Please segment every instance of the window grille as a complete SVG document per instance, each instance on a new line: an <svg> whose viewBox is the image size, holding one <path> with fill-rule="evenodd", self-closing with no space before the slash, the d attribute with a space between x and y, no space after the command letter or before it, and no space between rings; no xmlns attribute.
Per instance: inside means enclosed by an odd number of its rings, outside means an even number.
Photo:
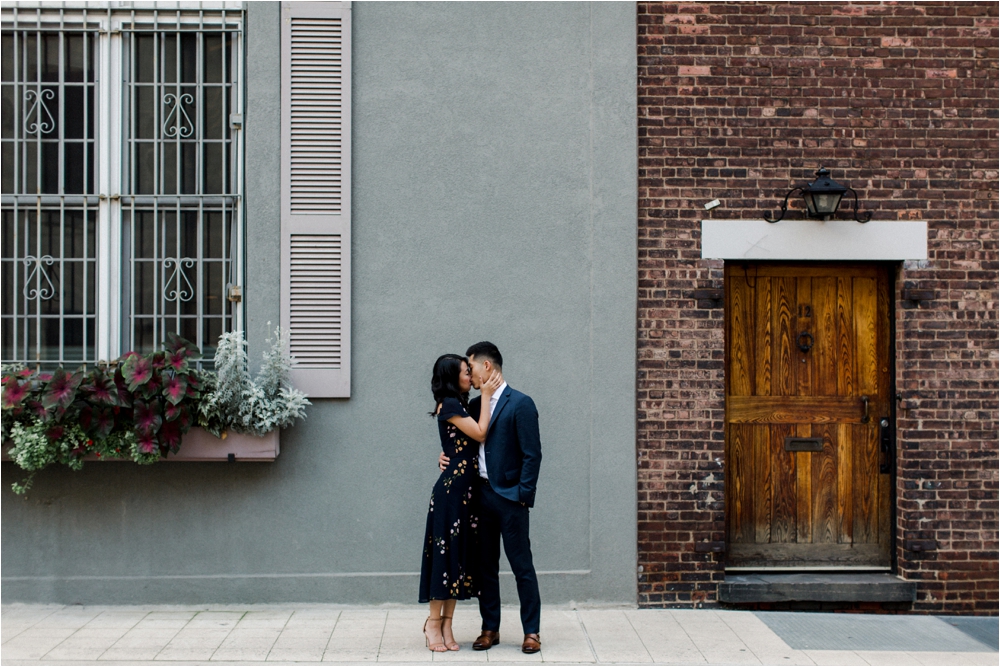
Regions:
<svg viewBox="0 0 1000 667"><path fill-rule="evenodd" d="M242 281L242 90L243 44L241 3L197 3L197 12L181 9L193 3L156 3L156 9L124 9L117 3L64 3L60 10L22 4L3 7L2 132L2 361L42 365L90 363L132 350L146 352L157 347L173 331L195 342L210 360L221 332L242 326L241 303L228 301L229 287Z"/></svg>

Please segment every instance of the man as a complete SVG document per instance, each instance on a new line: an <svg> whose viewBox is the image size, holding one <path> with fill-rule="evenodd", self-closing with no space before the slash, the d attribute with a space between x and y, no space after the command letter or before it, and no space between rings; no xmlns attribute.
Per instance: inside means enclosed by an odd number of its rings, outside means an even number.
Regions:
<svg viewBox="0 0 1000 667"><path fill-rule="evenodd" d="M530 549L529 532L529 508L533 506L541 457L537 410L531 398L511 388L503 381L490 400L491 419L486 441L479 446L479 468L481 497L479 514L480 568L480 611L482 619L482 633L472 646L476 650L487 650L498 643L501 614L499 575L500 545L501 541L515 577L521 607L520 614L524 636L522 651L529 654L539 652L540 597ZM502 357L496 346L489 342L481 342L470 346L466 353L470 363L472 386L478 390L495 371L502 377ZM470 415L477 420L483 408L480 396L470 402ZM440 458L441 470L446 468L448 460L442 453Z"/></svg>

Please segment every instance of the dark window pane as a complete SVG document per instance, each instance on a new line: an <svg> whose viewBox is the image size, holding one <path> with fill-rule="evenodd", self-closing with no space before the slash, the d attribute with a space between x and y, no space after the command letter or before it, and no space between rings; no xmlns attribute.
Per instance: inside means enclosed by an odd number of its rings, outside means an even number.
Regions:
<svg viewBox="0 0 1000 667"><path fill-rule="evenodd" d="M51 194L60 194L59 146L58 142L43 142L41 148L43 157L42 164L42 187L41 192Z"/></svg>
<svg viewBox="0 0 1000 667"><path fill-rule="evenodd" d="M84 37L82 33L67 33L64 46L66 59L66 64L63 77L65 82L79 82L84 80L85 67L84 58Z"/></svg>
<svg viewBox="0 0 1000 667"><path fill-rule="evenodd" d="M87 356L88 359L97 359L96 340L96 335L95 331L96 327L96 320L92 316L85 319L85 348L84 352Z"/></svg>
<svg viewBox="0 0 1000 667"><path fill-rule="evenodd" d="M153 143L136 143L134 147L134 156L135 162L133 166L135 182L133 185L135 192L139 194L151 194L156 191L155 184L155 147Z"/></svg>
<svg viewBox="0 0 1000 667"><path fill-rule="evenodd" d="M83 331L83 318L64 318L63 335L63 340L67 358L82 359ZM75 354L70 358L70 349L75 348Z"/></svg>
<svg viewBox="0 0 1000 667"><path fill-rule="evenodd" d="M42 318L39 329L41 336L40 345L41 347L39 359L43 360L58 360L60 357L61 328L59 319L55 318Z"/></svg>
<svg viewBox="0 0 1000 667"><path fill-rule="evenodd" d="M194 142L185 142L181 144L182 170L182 194L198 194L197 183L197 162L198 144Z"/></svg>
<svg viewBox="0 0 1000 667"><path fill-rule="evenodd" d="M91 82L96 80L95 73L96 55L97 33L85 33L86 53L86 80Z"/></svg>
<svg viewBox="0 0 1000 667"><path fill-rule="evenodd" d="M0 60L0 80L7 82L15 80L14 36L12 32L4 31L0 43L0 49L4 55ZM16 58L20 62L21 58Z"/></svg>
<svg viewBox="0 0 1000 667"><path fill-rule="evenodd" d="M25 142L20 144L22 155L22 170L23 177L20 183L18 183L18 192L27 193L35 193L37 190L38 176L37 172L38 164L38 156L40 145L36 142Z"/></svg>
<svg viewBox="0 0 1000 667"><path fill-rule="evenodd" d="M203 252L205 257L217 258L222 256L223 243L222 238L223 231L222 226L222 214L218 212L206 212L204 215L203 232Z"/></svg>
<svg viewBox="0 0 1000 667"><path fill-rule="evenodd" d="M167 83L173 83L177 82L177 70L178 66L177 59L178 55L177 50L177 42L175 34L161 36L162 48L162 63L161 67L162 75L161 81Z"/></svg>
<svg viewBox="0 0 1000 667"><path fill-rule="evenodd" d="M11 360L16 358L14 346L14 322L13 318L4 317L2 320L0 340L2 340L2 358L5 360Z"/></svg>
<svg viewBox="0 0 1000 667"><path fill-rule="evenodd" d="M63 227L64 237L63 258L78 258L82 259L85 255L85 247L84 240L85 232L83 212L78 210L66 210L64 213L64 222Z"/></svg>
<svg viewBox="0 0 1000 667"><path fill-rule="evenodd" d="M135 274L134 278L135 282L132 297L135 304L135 312L153 314L155 289L154 274L154 263L150 261L136 261L133 266Z"/></svg>
<svg viewBox="0 0 1000 667"><path fill-rule="evenodd" d="M155 233L155 227L153 223L153 212L141 211L135 213L135 223L132 228L132 233L135 257L138 258L151 258L155 257L154 251Z"/></svg>
<svg viewBox="0 0 1000 667"><path fill-rule="evenodd" d="M162 187L161 193L166 194L177 194L179 189L178 184L178 169L177 158L178 154L176 142L166 142L161 145L162 157L161 167L162 171L160 180Z"/></svg>
<svg viewBox="0 0 1000 667"><path fill-rule="evenodd" d="M204 103L202 125L202 137L208 139L219 139L223 138L224 129L223 124L225 117L225 111L223 103L223 87L206 87L203 92Z"/></svg>
<svg viewBox="0 0 1000 667"><path fill-rule="evenodd" d="M220 143L203 143L204 160L203 164L204 188L203 192L206 194L222 194L226 192L223 186L224 169L223 156L223 145Z"/></svg>
<svg viewBox="0 0 1000 667"><path fill-rule="evenodd" d="M0 216L0 245L2 245L2 256L5 258L13 257L15 252L14 238L15 234L15 220L14 211L4 210Z"/></svg>
<svg viewBox="0 0 1000 667"><path fill-rule="evenodd" d="M221 262L213 261L205 262L203 271L205 282L204 293L205 297L204 311L208 314L221 315L224 307L224 282Z"/></svg>
<svg viewBox="0 0 1000 667"><path fill-rule="evenodd" d="M198 34L186 33L181 35L181 63L182 73L181 82L186 83L198 83L197 69Z"/></svg>
<svg viewBox="0 0 1000 667"><path fill-rule="evenodd" d="M133 116L132 120L133 126L133 138L152 139L156 137L156 116L155 109L156 89L151 86L135 86Z"/></svg>
<svg viewBox="0 0 1000 667"><path fill-rule="evenodd" d="M84 138L85 119L84 106L84 99L85 89L81 86L64 86L63 138Z"/></svg>
<svg viewBox="0 0 1000 667"><path fill-rule="evenodd" d="M202 340L203 356L214 357L218 341L223 332L222 326L223 322L221 318L211 317L204 319L203 326L203 335Z"/></svg>
<svg viewBox="0 0 1000 667"><path fill-rule="evenodd" d="M23 54L24 58L23 81L30 82L36 82L39 80L38 73L38 41L34 33L30 33L22 32Z"/></svg>
<svg viewBox="0 0 1000 667"><path fill-rule="evenodd" d="M222 81L223 72L222 63L222 33L218 34L205 34L204 39L204 54L203 58L204 66L204 70L203 81L209 83L217 83Z"/></svg>
<svg viewBox="0 0 1000 667"><path fill-rule="evenodd" d="M144 82L152 82L156 80L155 74L156 70L155 53L155 41L153 36L148 34L137 34L133 36L133 44L135 61L133 76L135 81Z"/></svg>
<svg viewBox="0 0 1000 667"><path fill-rule="evenodd" d="M199 214L194 211L185 211L182 216L183 223L181 233L181 256L196 258L198 257L198 222Z"/></svg>
<svg viewBox="0 0 1000 667"><path fill-rule="evenodd" d="M92 194L95 192L94 185L95 173L94 158L95 144L91 141L86 144L85 153L86 151L86 166L87 170L86 175L86 193Z"/></svg>
<svg viewBox="0 0 1000 667"><path fill-rule="evenodd" d="M2 98L2 108L2 119L0 119L0 128L1 126L0 135L4 138L14 138L15 134L15 99L16 89L14 85L3 85L0 94L0 98ZM2 59L6 62L6 57Z"/></svg>
<svg viewBox="0 0 1000 667"><path fill-rule="evenodd" d="M60 56L59 50L60 44L60 34L48 32L42 34L42 56L43 60L42 77L42 81L49 82L59 82Z"/></svg>
<svg viewBox="0 0 1000 667"><path fill-rule="evenodd" d="M80 194L84 192L84 172L85 168L84 159L84 145L79 142L64 142L64 149L65 173L64 193Z"/></svg>
<svg viewBox="0 0 1000 667"><path fill-rule="evenodd" d="M87 289L86 294L87 299L86 308L86 313L96 313L96 304L95 300L98 287L96 283L96 260L88 260L86 264Z"/></svg>
<svg viewBox="0 0 1000 667"><path fill-rule="evenodd" d="M178 239L179 230L177 224L177 215L173 211L169 211L162 214L158 228L159 253L156 257L173 257L177 255Z"/></svg>
<svg viewBox="0 0 1000 667"><path fill-rule="evenodd" d="M84 263L80 261L68 261L63 263L63 274L64 278L62 287L65 313L74 314L83 314L85 301L84 284Z"/></svg>
<svg viewBox="0 0 1000 667"><path fill-rule="evenodd" d="M181 319L181 329L179 333L180 335L188 340L193 341L197 345L200 343L198 335L198 324L197 319L192 318Z"/></svg>
<svg viewBox="0 0 1000 667"><path fill-rule="evenodd" d="M87 210L87 256L91 258L96 258L96 233L97 213L96 209Z"/></svg>
<svg viewBox="0 0 1000 667"><path fill-rule="evenodd" d="M95 138L96 117L94 100L95 102L96 88L91 85L85 88L86 108L86 116L85 129L87 138Z"/></svg>
<svg viewBox="0 0 1000 667"><path fill-rule="evenodd" d="M16 192L15 187L15 156L14 158L15 147L13 142L3 142L0 148L0 175L0 190L4 194L12 194Z"/></svg>
<svg viewBox="0 0 1000 667"><path fill-rule="evenodd" d="M146 353L155 349L154 334L154 321L150 318L141 318L136 320L135 331L135 340L134 351L141 353Z"/></svg>
<svg viewBox="0 0 1000 667"><path fill-rule="evenodd" d="M0 288L2 291L2 312L5 316L13 314L14 306L14 278L15 262L11 260L6 260L2 262L2 278L3 284ZM6 355L3 359L10 359Z"/></svg>

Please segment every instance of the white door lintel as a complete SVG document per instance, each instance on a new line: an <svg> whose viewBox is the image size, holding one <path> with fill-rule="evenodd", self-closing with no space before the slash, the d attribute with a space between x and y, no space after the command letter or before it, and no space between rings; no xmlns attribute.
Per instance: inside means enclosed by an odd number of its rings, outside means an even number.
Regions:
<svg viewBox="0 0 1000 667"><path fill-rule="evenodd" d="M702 259L806 260L927 260L927 221L873 220L863 224L852 220L783 220L773 224L763 220L703 220L701 224L702 234Z"/></svg>

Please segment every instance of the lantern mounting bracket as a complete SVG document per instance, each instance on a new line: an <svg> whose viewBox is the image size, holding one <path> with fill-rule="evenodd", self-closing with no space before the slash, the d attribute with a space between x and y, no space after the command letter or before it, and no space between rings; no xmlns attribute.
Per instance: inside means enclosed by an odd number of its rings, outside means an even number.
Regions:
<svg viewBox="0 0 1000 667"><path fill-rule="evenodd" d="M816 172L816 181L792 188L785 196L779 214L776 218L763 217L769 223L775 223L783 219L788 209L789 198L796 192L800 192L805 200L807 217L827 220L836 212L844 195L850 192L854 198L854 205L853 218L860 223L867 223L871 218L871 212L859 212L859 199L856 191L832 180L829 176L829 171L822 167Z"/></svg>

